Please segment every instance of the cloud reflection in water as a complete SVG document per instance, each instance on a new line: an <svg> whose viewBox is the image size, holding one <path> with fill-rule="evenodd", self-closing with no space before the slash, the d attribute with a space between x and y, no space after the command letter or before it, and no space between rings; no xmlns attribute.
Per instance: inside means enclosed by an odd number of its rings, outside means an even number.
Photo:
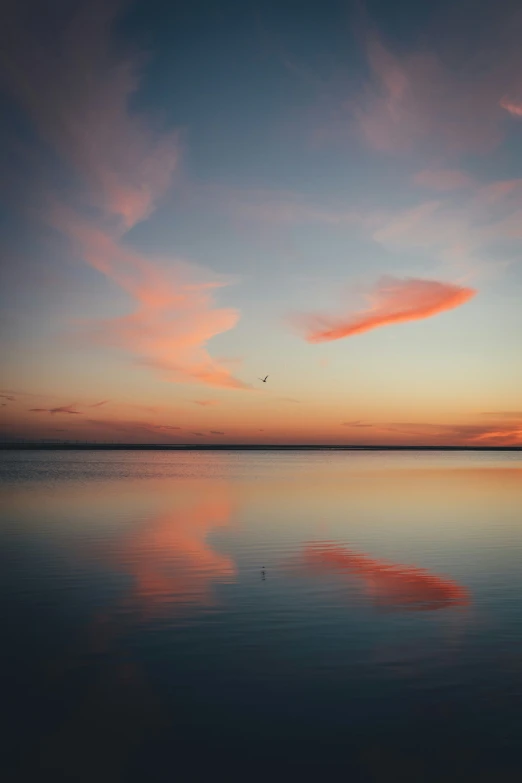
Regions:
<svg viewBox="0 0 522 783"><path fill-rule="evenodd" d="M467 590L452 580L417 567L408 565L403 565L373 558L330 542L319 542L305 545L298 563L311 574L335 573L347 579L356 579L362 582L365 590L377 607L389 610L403 610L426 611L469 605L470 599Z"/></svg>
<svg viewBox="0 0 522 783"><path fill-rule="evenodd" d="M176 606L213 605L212 585L217 582L232 582L236 576L236 568L232 558L216 551L207 541L209 534L215 530L229 525L232 510L230 500L223 488L206 492L204 499L191 501L189 505L161 513L150 518L131 535L119 544L114 556L120 569L128 573L132 579L132 586L126 598L126 604L148 614L155 615L169 613Z"/></svg>

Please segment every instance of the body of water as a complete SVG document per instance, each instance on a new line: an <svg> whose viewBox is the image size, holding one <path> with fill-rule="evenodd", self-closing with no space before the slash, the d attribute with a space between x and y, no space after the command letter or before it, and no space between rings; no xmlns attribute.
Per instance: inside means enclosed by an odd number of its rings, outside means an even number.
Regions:
<svg viewBox="0 0 522 783"><path fill-rule="evenodd" d="M306 775L330 781L522 781L522 457L521 453L347 452L28 452L0 452L2 663L6 750L0 760L7 781L48 779L86 782L291 780Z"/></svg>

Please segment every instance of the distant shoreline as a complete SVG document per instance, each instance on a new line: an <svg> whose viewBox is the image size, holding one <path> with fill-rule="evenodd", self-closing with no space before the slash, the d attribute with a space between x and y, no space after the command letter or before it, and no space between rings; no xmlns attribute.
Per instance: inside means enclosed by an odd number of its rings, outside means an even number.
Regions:
<svg viewBox="0 0 522 783"><path fill-rule="evenodd" d="M23 443L0 443L0 450L9 451L49 450L56 451L206 451L322 451L326 450L345 451L464 451L499 452L522 452L522 446L461 446L447 445L443 446L377 445L282 445L218 444L138 444L102 443L37 443L25 442Z"/></svg>

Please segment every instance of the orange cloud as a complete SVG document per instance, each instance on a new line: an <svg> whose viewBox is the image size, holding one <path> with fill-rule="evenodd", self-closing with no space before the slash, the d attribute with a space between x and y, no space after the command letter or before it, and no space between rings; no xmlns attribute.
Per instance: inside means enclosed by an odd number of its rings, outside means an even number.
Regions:
<svg viewBox="0 0 522 783"><path fill-rule="evenodd" d="M213 307L212 292L223 284L218 281L201 280L202 274L186 263L171 258L168 263L155 263L135 252L105 230L85 220L64 205L54 204L49 216L53 225L69 237L83 259L118 285L136 301L137 309L129 315L100 322L92 329L92 334L98 342L118 347L133 356L139 364L155 369L170 381L183 382L194 381L210 386L245 389L247 385L237 379L207 353L205 346L212 337L233 327L240 316L234 309L217 309Z"/></svg>
<svg viewBox="0 0 522 783"><path fill-rule="evenodd" d="M416 443L449 446L477 446L486 441L484 445L497 446L522 446L522 416L513 415L513 420L504 424L498 423L492 425L474 424L439 424L420 422L393 422L374 425L376 432L381 433L395 433L400 436L406 436L408 443Z"/></svg>
<svg viewBox="0 0 522 783"><path fill-rule="evenodd" d="M200 406L204 407L213 406L219 404L219 400L209 399L204 399L202 400L195 400L194 403Z"/></svg>
<svg viewBox="0 0 522 783"><path fill-rule="evenodd" d="M363 333L376 328L396 323L425 319L444 311L456 308L470 299L476 294L475 290L452 284L429 280L413 279L400 280L392 277L383 277L372 294L373 303L369 310L349 316L336 318L318 315L304 315L298 321L305 329L307 342L316 343L335 340Z"/></svg>
<svg viewBox="0 0 522 783"><path fill-rule="evenodd" d="M511 101L507 98L503 98L500 102L500 106L513 116L518 117L522 117L522 103L518 103Z"/></svg>
<svg viewBox="0 0 522 783"><path fill-rule="evenodd" d="M468 592L456 582L413 566L407 566L376 559L330 543L316 543L306 546L300 559L300 563L308 572L327 573L336 573L348 579L355 578L361 581L374 602L379 606L394 610L414 610L419 611L436 610L458 606L467 606L470 602Z"/></svg>
<svg viewBox="0 0 522 783"><path fill-rule="evenodd" d="M488 445L522 445L522 422L518 425L513 425L510 427L501 427L497 429L493 429L475 435L470 439L475 442L493 442Z"/></svg>

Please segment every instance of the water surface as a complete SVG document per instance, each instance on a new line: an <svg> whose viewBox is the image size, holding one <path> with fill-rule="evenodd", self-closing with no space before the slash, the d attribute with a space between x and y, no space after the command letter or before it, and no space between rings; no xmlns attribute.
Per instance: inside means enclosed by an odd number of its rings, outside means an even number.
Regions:
<svg viewBox="0 0 522 783"><path fill-rule="evenodd" d="M1 759L9 780L142 781L287 780L300 775L355 781L515 781L522 779L519 745L522 726L522 455L516 453L344 452L34 452L0 453L2 645L5 711L9 718L6 755Z"/></svg>

